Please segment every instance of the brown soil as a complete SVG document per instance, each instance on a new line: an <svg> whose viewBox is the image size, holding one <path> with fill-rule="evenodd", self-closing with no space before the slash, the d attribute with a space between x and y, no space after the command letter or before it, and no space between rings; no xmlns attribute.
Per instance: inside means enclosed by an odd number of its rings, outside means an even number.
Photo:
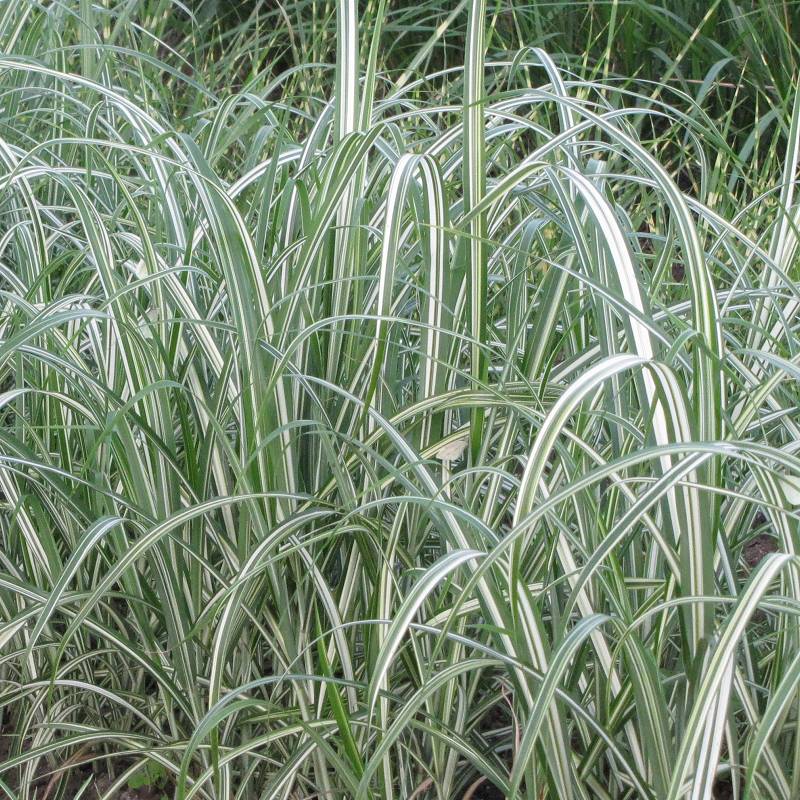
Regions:
<svg viewBox="0 0 800 800"><path fill-rule="evenodd" d="M756 567L765 556L778 550L777 543L774 537L764 534L759 534L749 541L744 547L743 554L745 563L751 568Z"/></svg>
<svg viewBox="0 0 800 800"><path fill-rule="evenodd" d="M58 795L59 782L63 782L64 787L61 798L73 798L88 778L93 778L93 782L82 796L82 800L98 800L108 789L113 780L103 771L103 762L89 763L80 763L92 754L85 751L77 751L70 756L51 767L43 758L39 763L34 780L37 800L48 800ZM115 800L159 800L165 792L149 787L143 787L136 789L125 788L116 794ZM5 734L0 729L0 765L8 758L13 740L11 735ZM18 786L16 777L12 771L1 776L14 792Z"/></svg>

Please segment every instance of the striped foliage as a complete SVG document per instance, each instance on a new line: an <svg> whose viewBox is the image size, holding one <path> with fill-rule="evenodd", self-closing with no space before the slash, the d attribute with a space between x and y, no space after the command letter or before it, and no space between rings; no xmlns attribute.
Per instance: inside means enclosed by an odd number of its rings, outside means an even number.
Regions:
<svg viewBox="0 0 800 800"><path fill-rule="evenodd" d="M304 1L191 11L172 0L5 0L0 17L0 794L9 798L116 797L147 768L156 789L178 800L548 798L790 798L800 796L800 646L795 615L800 607L799 250L800 96L785 73L796 63L793 4L757 3L748 17L722 3L668 12L645 5L565 6L559 39L555 4ZM670 50L642 55L643 77L618 41L643 30ZM731 84L743 47L760 56ZM585 36L585 54L567 49Z"/></svg>

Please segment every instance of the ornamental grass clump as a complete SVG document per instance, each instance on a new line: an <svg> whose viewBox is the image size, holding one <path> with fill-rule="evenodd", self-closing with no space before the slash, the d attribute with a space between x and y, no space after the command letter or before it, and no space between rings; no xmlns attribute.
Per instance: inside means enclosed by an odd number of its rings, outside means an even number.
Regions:
<svg viewBox="0 0 800 800"><path fill-rule="evenodd" d="M800 357L798 272L800 119L794 6L674 8L485 3L296 2L189 8L170 0L7 0L0 19L0 795L16 800L111 797L144 790L180 800L538 798L792 798L800 795L800 530Z"/></svg>

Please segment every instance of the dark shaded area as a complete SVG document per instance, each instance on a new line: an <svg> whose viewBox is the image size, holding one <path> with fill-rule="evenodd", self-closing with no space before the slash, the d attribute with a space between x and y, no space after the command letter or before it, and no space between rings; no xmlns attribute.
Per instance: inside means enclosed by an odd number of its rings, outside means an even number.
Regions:
<svg viewBox="0 0 800 800"><path fill-rule="evenodd" d="M72 754L49 765L45 758L39 760L32 786L32 790L38 800L54 800L58 798L69 800L77 795L87 780L94 779L87 789L81 796L83 800L99 800L117 778L107 774L105 758L82 764L94 754L86 748L75 750ZM127 787L116 794L116 800L159 800L164 796L170 797L173 791L172 787L143 786L136 788ZM4 762L10 757L14 740L13 735L0 728L0 763ZM11 790L16 792L19 786L19 777L14 769L1 775ZM114 760L118 775L132 765L132 760L122 758Z"/></svg>
<svg viewBox="0 0 800 800"><path fill-rule="evenodd" d="M505 796L497 787L487 781L485 781L478 787L472 796L474 800L504 800Z"/></svg>
<svg viewBox="0 0 800 800"><path fill-rule="evenodd" d="M733 787L732 783L729 778L722 778L715 782L713 790L713 800L733 800L734 796Z"/></svg>
<svg viewBox="0 0 800 800"><path fill-rule="evenodd" d="M751 568L755 567L769 554L777 551L778 547L775 538L766 534L759 534L747 543L743 550L743 556L746 564Z"/></svg>

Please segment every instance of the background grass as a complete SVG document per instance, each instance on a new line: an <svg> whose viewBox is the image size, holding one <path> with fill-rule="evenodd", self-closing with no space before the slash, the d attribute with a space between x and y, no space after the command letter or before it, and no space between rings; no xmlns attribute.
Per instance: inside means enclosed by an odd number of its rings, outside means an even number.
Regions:
<svg viewBox="0 0 800 800"><path fill-rule="evenodd" d="M561 798L792 798L800 795L800 673L798 229L798 3L785 2L390 3L384 0L226 4L141 0L6 1L0 14L0 793L14 800L116 796L143 784L175 798Z"/></svg>

